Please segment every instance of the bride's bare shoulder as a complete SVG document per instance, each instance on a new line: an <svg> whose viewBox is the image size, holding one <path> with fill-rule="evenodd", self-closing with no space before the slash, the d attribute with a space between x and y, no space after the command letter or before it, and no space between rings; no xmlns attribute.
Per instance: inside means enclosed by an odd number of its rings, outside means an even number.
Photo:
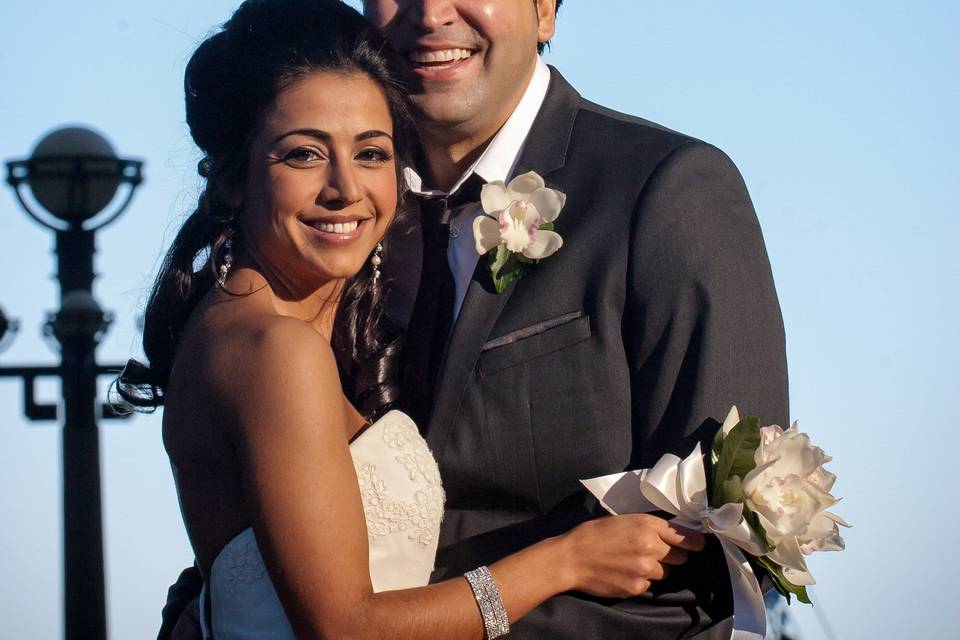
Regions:
<svg viewBox="0 0 960 640"><path fill-rule="evenodd" d="M331 345L312 325L301 320L244 305L244 309L202 309L189 323L183 335L171 379L171 397L182 384L203 390L205 395L225 408L242 406L253 396L262 401L301 388L311 388L322 396L331 393L337 398L340 393L339 375Z"/></svg>
<svg viewBox="0 0 960 640"><path fill-rule="evenodd" d="M316 384L339 379L333 352L329 341L308 323L292 317L263 313L252 313L229 322L212 342L219 355L215 358L217 365L215 375L225 380L234 391L239 392L252 386L258 391L277 384L289 384L294 380L307 379Z"/></svg>

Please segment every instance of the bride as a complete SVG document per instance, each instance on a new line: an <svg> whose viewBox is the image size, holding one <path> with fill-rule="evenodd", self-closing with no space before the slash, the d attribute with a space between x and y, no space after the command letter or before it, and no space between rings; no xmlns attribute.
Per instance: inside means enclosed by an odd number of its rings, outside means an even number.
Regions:
<svg viewBox="0 0 960 640"><path fill-rule="evenodd" d="M478 638L503 636L511 622L552 596L573 589L608 598L640 594L704 542L703 536L650 516L621 516L592 521L455 579L428 586L443 509L443 494L435 461L408 416L390 409L397 396L391 376L399 347L382 334L380 263L390 258L384 235L396 216L407 215L402 174L416 143L403 92L387 68L386 46L348 6L329 0L247 0L221 29L201 44L186 67L186 122L204 157L198 168L206 182L196 210L186 219L167 254L147 307L143 344L150 366L131 363L120 379L120 392L139 406L164 406L163 437L172 465L186 528L204 579L201 616L205 636L224 640L262 638Z"/></svg>

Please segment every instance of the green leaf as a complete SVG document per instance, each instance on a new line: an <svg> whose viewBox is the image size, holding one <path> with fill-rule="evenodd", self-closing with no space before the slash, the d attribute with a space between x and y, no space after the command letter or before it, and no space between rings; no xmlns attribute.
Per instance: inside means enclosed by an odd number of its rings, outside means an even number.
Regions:
<svg viewBox="0 0 960 640"><path fill-rule="evenodd" d="M508 250L504 245L498 245L496 256L492 256L490 267L492 276L497 293L502 293L514 281L520 277L522 268L521 264L517 258L517 254Z"/></svg>
<svg viewBox="0 0 960 640"><path fill-rule="evenodd" d="M505 245L502 244L497 246L496 253L492 255L490 267L492 275L495 278L511 257L513 253L507 249Z"/></svg>
<svg viewBox="0 0 960 640"><path fill-rule="evenodd" d="M503 293L511 283L519 279L521 275L521 270L518 265L503 274L499 277L494 279L495 288L498 293Z"/></svg>
<svg viewBox="0 0 960 640"><path fill-rule="evenodd" d="M791 595L795 595L800 602L807 604L812 604L805 587L793 584L784 577L783 570L781 566L764 556L754 558L757 564L764 568L768 573L773 581L776 588L787 599L788 605L791 600Z"/></svg>
<svg viewBox="0 0 960 640"><path fill-rule="evenodd" d="M731 476L726 480L721 488L721 504L734 503L740 503L744 501L743 485L741 477L735 476Z"/></svg>
<svg viewBox="0 0 960 640"><path fill-rule="evenodd" d="M756 513L749 508L745 503L744 505L743 516L746 522L757 535L765 546L768 552L775 550L775 545L771 543Z"/></svg>
<svg viewBox="0 0 960 640"><path fill-rule="evenodd" d="M723 429L718 429L712 442L711 447L710 457L712 468L715 468L720 456L720 451L721 451L724 438Z"/></svg>
<svg viewBox="0 0 960 640"><path fill-rule="evenodd" d="M543 223L538 226L539 230L553 231L554 229L554 223L552 222L546 222L548 223Z"/></svg>
<svg viewBox="0 0 960 640"><path fill-rule="evenodd" d="M761 436L758 417L752 416L746 416L734 426L723 440L717 462L714 466L713 481L713 499L710 506L722 506L721 493L725 482L732 476L739 476L741 479L755 467L754 453L761 443Z"/></svg>

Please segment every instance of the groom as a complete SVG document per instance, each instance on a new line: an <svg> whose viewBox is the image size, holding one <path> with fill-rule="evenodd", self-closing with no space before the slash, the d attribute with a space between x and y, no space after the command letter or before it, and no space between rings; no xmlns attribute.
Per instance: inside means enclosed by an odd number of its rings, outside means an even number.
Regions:
<svg viewBox="0 0 960 640"><path fill-rule="evenodd" d="M596 503L585 498L578 480L652 464L666 452L687 456L696 443L709 440L732 404L769 422L787 423L787 382L782 319L758 222L740 174L718 149L646 121L613 112L586 101L537 55L554 33L559 0L365 0L364 14L392 42L411 86L425 152L417 173L408 176L412 189L425 197L423 274L408 331L403 397L439 462L447 497L435 579L454 577L588 518ZM716 548L689 563L645 597L611 603L569 593L552 599L512 626L512 639L646 638L729 638L731 608L727 568ZM554 224L563 248L537 264L525 266L520 279L497 294L484 256L478 259L472 231L478 182L506 181L533 170L548 186L566 194L566 203ZM411 253L393 246L393 256Z"/></svg>
<svg viewBox="0 0 960 640"><path fill-rule="evenodd" d="M423 256L422 278L408 329L403 388L406 408L420 424L441 467L447 498L435 579L453 577L600 513L594 500L586 498L578 480L653 464L664 453L688 454L697 442L708 441L732 404L769 422L787 423L786 367L782 319L758 222L741 177L729 159L716 148L643 120L618 114L588 102L537 55L554 33L560 0L366 0L363 11L400 52L413 93L424 148L423 161L408 182L423 199L423 228L393 237L385 270L410 278L406 255ZM512 626L512 639L645 638L729 638L732 608L723 556L708 549L641 598L603 601L573 592L555 597ZM563 248L537 264L526 265L519 279L497 294L485 258L477 256L472 233L480 183L508 179L533 170L567 199L555 225ZM172 626L179 609L171 601L164 624Z"/></svg>

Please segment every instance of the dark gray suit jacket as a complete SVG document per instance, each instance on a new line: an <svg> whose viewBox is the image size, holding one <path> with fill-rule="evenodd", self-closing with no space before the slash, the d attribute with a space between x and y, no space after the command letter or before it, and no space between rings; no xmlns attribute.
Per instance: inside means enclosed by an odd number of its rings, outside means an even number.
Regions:
<svg viewBox="0 0 960 640"><path fill-rule="evenodd" d="M440 465L447 498L435 579L449 578L568 528L599 511L595 501L587 499L578 480L653 464L663 453L688 454L696 442L708 442L732 404L768 423L787 424L787 379L783 325L761 231L744 183L731 161L716 148L640 119L619 114L587 102L553 68L549 91L520 158L517 174L533 170L568 197L555 228L565 240L561 251L531 267L504 294L493 291L485 258L480 261L449 342L432 413L416 416ZM647 596L625 601L601 601L578 593L553 598L514 625L513 639L536 639L729 637L730 596L725 564L718 551L710 548ZM417 340L417 326L410 326L408 336Z"/></svg>

